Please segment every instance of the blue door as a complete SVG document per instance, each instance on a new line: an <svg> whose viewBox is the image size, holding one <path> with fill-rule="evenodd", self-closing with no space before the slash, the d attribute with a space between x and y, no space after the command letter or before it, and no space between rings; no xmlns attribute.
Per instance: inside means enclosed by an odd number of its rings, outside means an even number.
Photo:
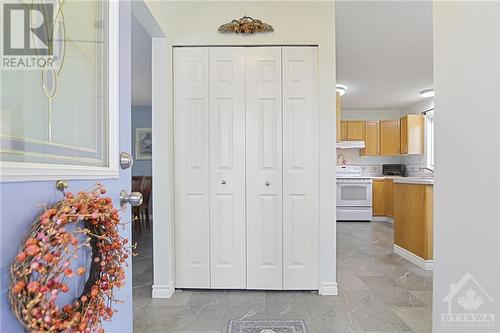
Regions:
<svg viewBox="0 0 500 333"><path fill-rule="evenodd" d="M131 169L120 169L119 158L121 152L131 152L130 43L131 8L129 1L98 1L84 2L65 3L64 17L54 14L54 31L68 41L66 45L56 45L54 52L58 56L53 68L46 72L2 68L0 72L2 82L1 97L2 125L0 129L2 168L0 223L1 270L0 301L0 332L25 332L10 310L8 291L10 276L10 266L22 241L34 219L43 209L37 205L44 203L55 203L63 197L55 187L56 179L68 180L68 191L75 192L88 190L97 182L103 183L116 208L120 206L119 197L121 189L130 192ZM125 286L118 290L116 298L124 302L113 305L119 311L112 317L112 321L103 323L107 332L132 332L132 284L131 261L129 257ZM128 223L120 232L124 238L131 239L132 224ZM120 213L122 223L130 221L130 205ZM84 145L95 145L97 149L90 149ZM106 92L96 99L96 92ZM101 37L91 41L99 33ZM98 66L108 65L105 70ZM21 131L21 137L14 131ZM64 62L56 63L64 58Z"/></svg>

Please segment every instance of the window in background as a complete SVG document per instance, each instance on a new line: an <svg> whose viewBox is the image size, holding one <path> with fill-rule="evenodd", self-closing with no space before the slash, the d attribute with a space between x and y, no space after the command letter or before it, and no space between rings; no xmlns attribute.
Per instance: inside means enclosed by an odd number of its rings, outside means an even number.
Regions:
<svg viewBox="0 0 500 333"><path fill-rule="evenodd" d="M426 122L425 131L426 157L426 166L429 168L434 169L434 109L426 112L425 115Z"/></svg>

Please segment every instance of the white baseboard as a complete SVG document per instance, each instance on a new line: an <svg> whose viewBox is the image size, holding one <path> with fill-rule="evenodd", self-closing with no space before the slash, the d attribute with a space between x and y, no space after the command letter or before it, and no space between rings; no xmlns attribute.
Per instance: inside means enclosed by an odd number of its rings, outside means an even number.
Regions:
<svg viewBox="0 0 500 333"><path fill-rule="evenodd" d="M372 219L373 222L385 222L394 223L394 219L390 217L386 216L373 216Z"/></svg>
<svg viewBox="0 0 500 333"><path fill-rule="evenodd" d="M421 268L425 270L433 270L433 260L426 260L401 247L395 244L394 245L394 252L402 257L407 260L413 263Z"/></svg>
<svg viewBox="0 0 500 333"><path fill-rule="evenodd" d="M320 295L331 296L338 295L338 289L337 282L323 282L320 287L319 293Z"/></svg>
<svg viewBox="0 0 500 333"><path fill-rule="evenodd" d="M153 285L152 288L152 298L170 298L173 294L175 291L174 285L172 284L168 284L170 285Z"/></svg>

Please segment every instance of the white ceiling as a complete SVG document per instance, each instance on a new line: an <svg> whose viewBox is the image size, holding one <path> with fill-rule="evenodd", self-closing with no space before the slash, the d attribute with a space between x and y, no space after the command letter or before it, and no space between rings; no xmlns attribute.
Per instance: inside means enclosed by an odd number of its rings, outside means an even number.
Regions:
<svg viewBox="0 0 500 333"><path fill-rule="evenodd" d="M400 109L421 100L420 91L432 87L432 1L336 1L336 43L337 65L337 82L347 84L349 89L342 99L342 109Z"/></svg>
<svg viewBox="0 0 500 333"><path fill-rule="evenodd" d="M131 28L132 48L131 63L132 79L131 85L132 103L133 106L147 106L151 105L151 37L133 14L132 16Z"/></svg>

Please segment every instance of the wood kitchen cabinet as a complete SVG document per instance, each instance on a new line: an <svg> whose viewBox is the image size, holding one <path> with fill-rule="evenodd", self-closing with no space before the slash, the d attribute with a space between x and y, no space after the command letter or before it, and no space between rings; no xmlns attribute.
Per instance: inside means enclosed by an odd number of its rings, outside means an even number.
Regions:
<svg viewBox="0 0 500 333"><path fill-rule="evenodd" d="M395 119L393 120L384 120L380 121L380 155L385 156L396 156L400 155L400 119Z"/></svg>
<svg viewBox="0 0 500 333"><path fill-rule="evenodd" d="M346 121L341 121L340 124L341 129L340 134L340 140L343 141L347 141L348 139L348 122Z"/></svg>
<svg viewBox="0 0 500 333"><path fill-rule="evenodd" d="M347 124L347 137L348 141L364 141L365 139L365 121L348 121Z"/></svg>
<svg viewBox="0 0 500 333"><path fill-rule="evenodd" d="M400 119L400 154L424 154L424 127L425 121L423 115L407 115Z"/></svg>
<svg viewBox="0 0 500 333"><path fill-rule="evenodd" d="M338 92L336 92L336 142L340 142L341 140L341 100L340 93Z"/></svg>
<svg viewBox="0 0 500 333"><path fill-rule="evenodd" d="M394 217L393 210L394 204L393 179L386 179L384 180L385 184L385 192L386 210L385 215L390 217Z"/></svg>
<svg viewBox="0 0 500 333"><path fill-rule="evenodd" d="M421 184L410 184L394 183L394 243L399 247L425 260L433 260L433 186Z"/></svg>
<svg viewBox="0 0 500 333"><path fill-rule="evenodd" d="M365 133L364 137L365 141L365 148L360 151L360 155L369 156L376 156L380 155L380 121L365 121Z"/></svg>
<svg viewBox="0 0 500 333"><path fill-rule="evenodd" d="M350 120L348 121L341 121L341 141L365 141L365 121Z"/></svg>
<svg viewBox="0 0 500 333"><path fill-rule="evenodd" d="M372 212L373 216L386 216L386 187L384 179L374 179L372 189Z"/></svg>

